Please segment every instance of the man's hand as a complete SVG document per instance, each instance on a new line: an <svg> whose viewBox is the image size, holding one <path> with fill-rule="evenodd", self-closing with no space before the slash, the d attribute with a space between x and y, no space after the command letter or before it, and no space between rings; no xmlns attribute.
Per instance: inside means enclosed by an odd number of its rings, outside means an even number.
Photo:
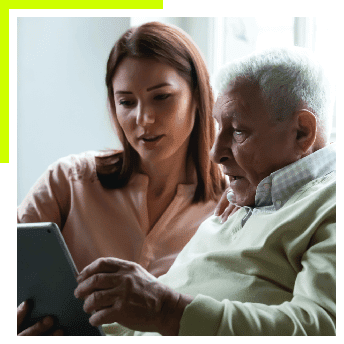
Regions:
<svg viewBox="0 0 344 344"><path fill-rule="evenodd" d="M48 316L39 321L35 324L30 327L23 329L23 324L28 315L29 311L29 305L27 301L26 301L17 307L17 336L34 336L47 335L58 336L63 335L63 331L61 329L53 330L54 324L54 319L50 316Z"/></svg>
<svg viewBox="0 0 344 344"><path fill-rule="evenodd" d="M158 332L163 335L178 335L180 319L186 306L192 301L191 297L176 292L164 285L158 282L156 278L139 265L135 263L115 258L100 258L89 265L81 272L77 279L79 284L75 291L75 296L85 300L84 305L84 311L92 315L89 320L93 326L116 322L133 330L148 332Z"/></svg>
<svg viewBox="0 0 344 344"><path fill-rule="evenodd" d="M221 216L221 223L222 223L226 222L229 216L233 215L236 211L240 209L240 207L238 207L228 201L227 196L228 192L232 189L230 187L225 190L225 191L221 197L221 198L215 209L214 215L217 216Z"/></svg>

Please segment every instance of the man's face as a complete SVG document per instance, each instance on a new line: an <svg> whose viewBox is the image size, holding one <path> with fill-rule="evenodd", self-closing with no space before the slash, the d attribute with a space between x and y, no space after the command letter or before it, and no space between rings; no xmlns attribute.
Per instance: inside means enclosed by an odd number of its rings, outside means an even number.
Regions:
<svg viewBox="0 0 344 344"><path fill-rule="evenodd" d="M241 84L240 86L229 86L225 92L219 96L214 107L213 116L220 126L211 153L212 161L223 165L223 171L229 178L231 187L234 193L236 203L241 206L254 206L256 189L260 181L275 171L298 160L296 149L297 130L290 120L280 122L272 120L264 106L257 86Z"/></svg>

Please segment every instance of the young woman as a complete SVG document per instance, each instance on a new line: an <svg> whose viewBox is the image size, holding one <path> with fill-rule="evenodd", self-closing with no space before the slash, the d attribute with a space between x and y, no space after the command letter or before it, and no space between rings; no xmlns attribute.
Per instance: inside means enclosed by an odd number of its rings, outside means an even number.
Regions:
<svg viewBox="0 0 344 344"><path fill-rule="evenodd" d="M128 30L115 44L108 58L106 80L111 117L123 147L122 151L98 152L88 152L63 158L52 165L38 181L18 208L18 222L54 222L58 224L79 272L97 258L110 256L136 262L156 277L166 273L180 251L194 234L201 222L214 213L215 207L226 187L225 179L219 167L209 159L209 152L214 142L215 128L212 117L213 97L206 66L198 49L189 37L178 28L155 22Z"/></svg>

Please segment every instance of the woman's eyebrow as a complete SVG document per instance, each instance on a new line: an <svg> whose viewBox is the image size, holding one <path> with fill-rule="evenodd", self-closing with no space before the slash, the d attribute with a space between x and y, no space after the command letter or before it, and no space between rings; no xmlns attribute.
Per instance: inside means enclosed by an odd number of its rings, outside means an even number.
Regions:
<svg viewBox="0 0 344 344"><path fill-rule="evenodd" d="M159 88L166 86L172 86L172 85L166 82L165 83L161 83L151 87L147 88L147 90L148 92L156 89ZM132 94L132 92L130 91L119 90L114 93L116 94Z"/></svg>
<svg viewBox="0 0 344 344"><path fill-rule="evenodd" d="M116 91L115 94L132 94L132 92L128 91L124 91L118 90L120 91Z"/></svg>
<svg viewBox="0 0 344 344"><path fill-rule="evenodd" d="M166 86L172 86L172 85L166 82L165 83L161 83L157 85L147 88L147 90L148 92L155 89Z"/></svg>

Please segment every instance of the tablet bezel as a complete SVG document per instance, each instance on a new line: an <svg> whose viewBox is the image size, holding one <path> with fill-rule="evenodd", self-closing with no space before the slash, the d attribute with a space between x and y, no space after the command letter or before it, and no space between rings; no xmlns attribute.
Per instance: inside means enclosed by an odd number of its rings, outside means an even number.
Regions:
<svg viewBox="0 0 344 344"><path fill-rule="evenodd" d="M55 223L49 222L41 222L43 223L17 224L17 306L26 299L34 305L28 322L26 326L30 325L47 315L51 315L56 318L65 335L105 335L101 327L93 327L88 320L90 315L83 311L83 301L75 298L74 291L77 286L76 278L78 272L59 228Z"/></svg>

